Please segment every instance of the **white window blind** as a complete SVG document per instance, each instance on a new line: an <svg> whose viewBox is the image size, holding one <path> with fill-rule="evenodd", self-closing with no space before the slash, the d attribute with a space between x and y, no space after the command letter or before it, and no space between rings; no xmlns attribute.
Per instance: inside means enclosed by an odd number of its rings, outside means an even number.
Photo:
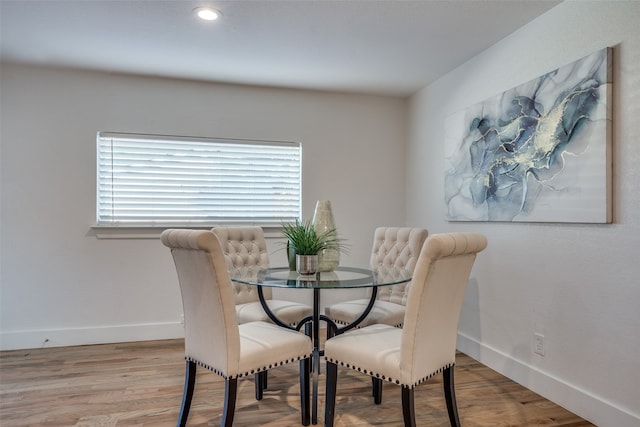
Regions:
<svg viewBox="0 0 640 427"><path fill-rule="evenodd" d="M130 226L134 227L157 226L206 226L223 223L249 223L259 225L278 225L301 217L301 147L299 143L196 138L99 132L97 138L97 226Z"/></svg>

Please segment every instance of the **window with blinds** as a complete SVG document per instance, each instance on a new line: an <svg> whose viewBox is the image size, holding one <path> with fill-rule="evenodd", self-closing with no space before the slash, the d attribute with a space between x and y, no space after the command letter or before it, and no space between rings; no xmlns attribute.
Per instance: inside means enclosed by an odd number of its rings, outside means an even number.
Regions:
<svg viewBox="0 0 640 427"><path fill-rule="evenodd" d="M289 142L254 141L111 133L99 132L97 136L97 212L96 225L106 227L191 226L195 227L240 223L268 226L294 221L301 215L301 144Z"/></svg>

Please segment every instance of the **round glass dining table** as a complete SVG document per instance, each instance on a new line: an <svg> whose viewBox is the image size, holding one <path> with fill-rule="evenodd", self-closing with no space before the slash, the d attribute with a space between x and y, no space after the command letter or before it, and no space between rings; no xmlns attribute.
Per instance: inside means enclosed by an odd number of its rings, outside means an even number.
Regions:
<svg viewBox="0 0 640 427"><path fill-rule="evenodd" d="M343 333L355 327L363 321L374 306L379 287L405 283L411 281L411 272L404 269L380 265L369 268L339 267L330 272L320 272L313 275L301 275L287 267L260 269L254 267L242 268L233 268L230 272L232 282L248 285L258 286L258 293L260 301L266 313L275 324L288 329L300 330L305 326L305 333L310 334L313 341L313 358L312 362L313 370L312 424L317 424L318 376L322 351L320 347L320 322L325 321L327 325L327 337ZM355 288L371 288L369 303L362 313L354 322L340 327L331 319L320 313L320 291L324 289L352 289ZM313 315L302 319L293 327L281 321L269 308L263 295L263 287L287 288L292 289L313 289Z"/></svg>
<svg viewBox="0 0 640 427"><path fill-rule="evenodd" d="M282 327L299 330L307 323L312 322L315 328L321 319L327 322L332 335L344 332L355 327L364 320L375 302L378 287L405 283L411 281L411 272L404 269L379 265L373 268L339 267L330 272L319 272L313 275L301 275L287 267L282 267L263 269L237 267L230 271L232 281L241 284L257 286L263 308L273 322ZM352 289L354 288L372 288L369 305L358 319L346 326L339 327L330 319L320 314L320 289ZM265 303L262 288L267 287L298 289L314 289L314 313L313 317L301 319L296 328L284 323L273 314Z"/></svg>

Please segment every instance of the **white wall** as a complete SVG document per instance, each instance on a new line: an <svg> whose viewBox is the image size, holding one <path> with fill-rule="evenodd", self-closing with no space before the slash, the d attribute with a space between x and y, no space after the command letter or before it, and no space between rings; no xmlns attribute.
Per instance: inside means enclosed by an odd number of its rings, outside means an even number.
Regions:
<svg viewBox="0 0 640 427"><path fill-rule="evenodd" d="M459 348L466 353L600 426L640 426L640 239L640 194L638 190L640 147L637 141L640 129L640 2L605 2L569 1L561 4L415 95L411 100L409 133L407 199L409 224L425 224L431 232L454 231L478 231L488 236L489 247L478 257L466 296L460 327ZM443 168L444 164L444 118L451 114L607 46L614 46L613 154L614 174L614 224L608 225L498 223L453 223L444 220ZM534 331L545 335L546 355L542 357L532 353Z"/></svg>
<svg viewBox="0 0 640 427"><path fill-rule="evenodd" d="M465 301L460 327L459 349L600 426L639 426L640 402L637 388L640 383L640 262L640 192L637 188L640 171L640 146L635 142L640 131L640 2L568 2L555 8L417 94L410 101L408 128L405 101L391 98L232 86L2 64L0 76L1 161L0 236L0 349L161 338L180 336L180 300L171 258L157 239L97 239L92 228L95 199L95 134L97 130L302 141L304 148L304 217L311 217L316 199L331 199L337 224L353 246L346 263L365 265L375 225L405 224L428 227L431 232L479 231L489 236L489 248L478 257ZM614 46L614 225L491 223L451 223L444 221L443 170L445 116L606 46ZM532 354L533 332L545 334L546 356ZM273 262L285 264L283 252L270 240Z"/></svg>
<svg viewBox="0 0 640 427"><path fill-rule="evenodd" d="M16 64L1 64L1 220L0 348L5 349L179 337L184 333L179 321L182 309L174 266L168 251L157 239L97 239L92 226L95 216L95 140L97 131L135 132L160 134L301 141L303 145L303 218L311 219L317 199L331 199L338 230L351 246L351 255L342 257L346 264L367 266L375 226L403 224L405 218L404 175L404 154L407 101L397 98L246 87L25 66ZM286 256L275 240L268 241L273 265L286 265ZM310 292L291 290L290 299L312 302ZM341 297L324 292L324 303L330 303Z"/></svg>

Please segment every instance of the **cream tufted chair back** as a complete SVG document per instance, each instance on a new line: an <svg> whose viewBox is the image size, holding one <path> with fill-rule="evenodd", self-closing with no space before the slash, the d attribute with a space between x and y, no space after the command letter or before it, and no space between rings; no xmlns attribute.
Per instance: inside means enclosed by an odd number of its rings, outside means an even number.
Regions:
<svg viewBox="0 0 640 427"><path fill-rule="evenodd" d="M248 270L254 269L259 270L269 267L269 257L262 227L216 227L211 230L217 236L221 243L228 271L241 269ZM245 285L234 283L235 295L235 300L236 304L242 304L259 301L258 294L258 288L254 286ZM266 287L262 290L266 299L272 299L272 292L270 288Z"/></svg>
<svg viewBox="0 0 640 427"><path fill-rule="evenodd" d="M189 230L167 230L161 236L162 243L171 249L177 271L183 302L185 320L185 355L187 360L192 360L217 372L226 377L236 377L239 373L237 356L240 352L240 341L231 281L225 265L219 242L215 235L209 232L197 232ZM224 342L224 347L219 346Z"/></svg>
<svg viewBox="0 0 640 427"><path fill-rule="evenodd" d="M210 231L198 230L168 229L161 234L161 242L171 250L176 269L182 297L185 320L185 354L186 364L183 397L177 426L186 426L196 380L196 367L201 366L223 377L225 381L225 398L222 425L229 426L233 425L238 379L255 375L256 389L261 382L260 378L268 369L296 361L300 361L301 420L303 425L310 425L309 402L309 376L312 345L310 338L302 334L262 321L256 321L239 324L234 299L234 290L221 244L216 234Z"/></svg>
<svg viewBox="0 0 640 427"><path fill-rule="evenodd" d="M383 381L387 381L401 386L404 426L415 426L414 391L416 386L442 372L446 406L452 427L460 427L455 396L453 373L455 361L458 324L465 291L477 253L485 249L488 241L484 235L473 233L445 233L431 235L425 242L418 258L408 295L404 316L404 325L402 329L382 324L375 324L330 338L325 342L325 357L327 361L326 382L325 427L332 427L335 413L335 400L338 366L347 367L371 376L374 381L374 402L380 403Z"/></svg>
<svg viewBox="0 0 640 427"><path fill-rule="evenodd" d="M456 343L459 319L466 287L478 252L484 250L487 245L487 238L481 234L469 233L444 233L432 235L426 242L418 260L418 266L414 273L406 307L404 327L402 331L400 367L402 374L401 383L410 386L414 386L441 371L455 364Z"/></svg>
<svg viewBox="0 0 640 427"><path fill-rule="evenodd" d="M269 260L264 233L261 227L216 227L211 230L220 240L226 263L227 269L235 276L245 277L252 276L260 270L269 268ZM259 320L266 321L271 321L259 301L259 287L234 283L236 313L240 324ZM281 299L273 299L272 294L272 288L263 286L262 291L271 312L283 322L296 327L299 321L313 313L313 308L305 304Z"/></svg>
<svg viewBox="0 0 640 427"><path fill-rule="evenodd" d="M424 242L427 237L428 233L427 229L422 228L400 227L380 227L375 230L370 265L373 267L378 266L402 268L412 271L415 269L417 260ZM392 286L383 286L378 289L377 299L383 301L388 301L397 304L406 305L408 290L410 284L405 283Z"/></svg>
<svg viewBox="0 0 640 427"><path fill-rule="evenodd" d="M396 268L407 269L413 272L422 246L429 232L423 228L399 227L380 227L375 230L370 262L371 268L379 270ZM404 317L405 307L410 284L402 284L378 287L375 304L365 319L357 327L362 327L376 323L381 323L402 328ZM372 290L368 289L369 298L341 302L325 307L325 315L337 324L348 325L354 322L365 310L370 300Z"/></svg>

